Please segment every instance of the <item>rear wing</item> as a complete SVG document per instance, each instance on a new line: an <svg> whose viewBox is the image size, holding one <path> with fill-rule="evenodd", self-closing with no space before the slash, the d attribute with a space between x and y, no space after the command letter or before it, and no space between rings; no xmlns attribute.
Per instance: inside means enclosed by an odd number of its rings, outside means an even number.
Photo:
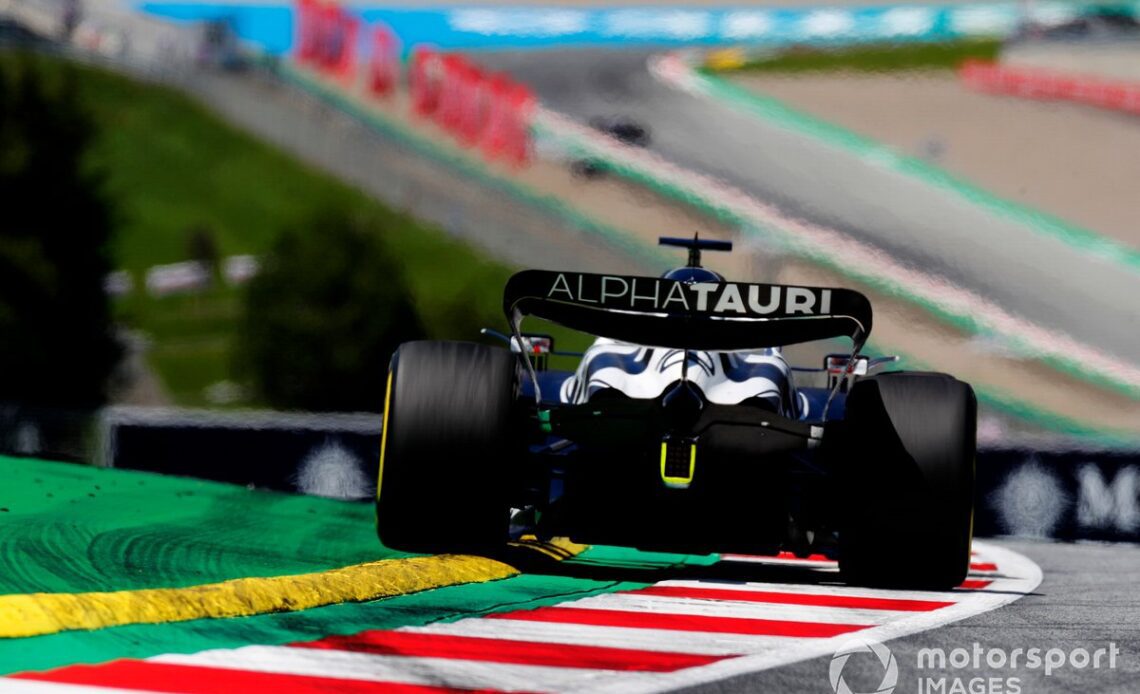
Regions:
<svg viewBox="0 0 1140 694"><path fill-rule="evenodd" d="M871 332L872 312L869 300L858 292L846 289L728 282L687 284L671 279L534 270L526 270L511 276L504 291L504 311L514 333L519 335L521 319L528 315L538 316L580 331L625 342L669 348L726 351L773 347L843 336L853 339L857 353Z"/></svg>

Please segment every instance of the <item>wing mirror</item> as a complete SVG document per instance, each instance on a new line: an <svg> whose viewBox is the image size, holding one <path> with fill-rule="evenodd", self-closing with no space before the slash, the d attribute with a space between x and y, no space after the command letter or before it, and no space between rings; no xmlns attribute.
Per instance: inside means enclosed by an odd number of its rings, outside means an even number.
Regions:
<svg viewBox="0 0 1140 694"><path fill-rule="evenodd" d="M828 388L833 388L840 379L845 379L848 374L857 377L866 376L874 370L891 363L899 361L900 357L896 356L888 356L873 358L862 356L855 357L854 364L851 364L851 355L845 354L829 354L824 357L823 369L828 375ZM840 389L846 392L846 384Z"/></svg>
<svg viewBox="0 0 1140 694"><path fill-rule="evenodd" d="M511 351L515 353L519 353L525 350L529 354L536 357L547 355L554 351L554 340L552 336L540 334L529 334L523 333L521 345L518 338L512 337L510 343Z"/></svg>
<svg viewBox="0 0 1140 694"><path fill-rule="evenodd" d="M537 370L542 371L547 369L549 355L554 353L554 339L552 335L523 333L520 341L519 337L509 336L488 328L483 328L481 333L507 342L512 353L518 354L525 353L530 356Z"/></svg>
<svg viewBox="0 0 1140 694"><path fill-rule="evenodd" d="M521 337L522 343L520 344L519 338L512 336L510 340L510 348L512 352L517 354L525 351L532 359L537 371L547 371L549 355L554 351L554 339L551 335L523 333Z"/></svg>

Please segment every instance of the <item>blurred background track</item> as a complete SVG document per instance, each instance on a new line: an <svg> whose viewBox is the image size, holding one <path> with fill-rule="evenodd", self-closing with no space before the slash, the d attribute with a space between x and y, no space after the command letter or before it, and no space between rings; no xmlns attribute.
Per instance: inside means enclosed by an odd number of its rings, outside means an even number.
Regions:
<svg viewBox="0 0 1140 694"><path fill-rule="evenodd" d="M306 93L260 74L243 75L199 75L188 85L192 92L228 121L264 139L394 207L436 225L512 265L550 267L569 261L576 267L593 267L605 272L633 266L649 269L642 259L620 251L538 206L528 204L484 179L465 174L444 162L436 161L398 139L387 136Z"/></svg>
<svg viewBox="0 0 1140 694"><path fill-rule="evenodd" d="M619 114L642 122L655 134L650 147L672 161L724 180L746 192L774 203L790 215L832 227L881 249L884 253L970 289L1043 327L1054 329L1130 362L1140 362L1140 343L1135 338L1140 322L1140 271L1107 262L947 193L716 101L701 99L659 83L646 69L647 54L634 51L602 52L555 51L534 55L479 56L485 64L508 71L534 86L547 106L583 121L600 116Z"/></svg>
<svg viewBox="0 0 1140 694"><path fill-rule="evenodd" d="M971 91L952 72L910 71L898 73L797 73L793 75L756 72L727 75L732 81L760 94L771 96L807 113L838 124L909 155L922 158L1004 198L1042 210L1135 248L1140 248L1140 231L1135 222L1140 213L1140 201L1132 193L1132 182L1140 179L1140 160L1130 154L1140 150L1140 132L1133 117L1074 104L1039 102Z"/></svg>
<svg viewBox="0 0 1140 694"><path fill-rule="evenodd" d="M599 116L615 116L641 123L652 133L650 149L682 167L723 180L797 218L831 227L897 260L954 282L1033 322L1135 364L1140 358L1135 336L1140 319L1140 272L1086 253L923 182L715 100L691 96L655 79L646 68L647 49L557 50L476 54L478 62L510 72L532 86L546 106L583 122ZM524 171L487 163L449 142L443 130L409 117L406 98L368 105L356 94L332 85L329 99L294 81L285 85L270 71L195 70L190 59L197 29L132 12L128 3L105 0L88 4L92 24L131 37L128 48L103 63L186 90L229 122L275 144L394 207L433 223L511 265L656 272L669 257L649 250L655 234L667 228L734 236L741 230L617 176L585 181L570 175L566 153L546 150L540 139L537 159ZM1067 421L1067 430L1137 430L1140 400L1089 384L1022 356L1007 344L951 328L890 297L876 295L882 349L900 349L916 363L960 372L992 395L985 403L1009 413L1008 400L1026 404L1061 419L1034 418L1034 426ZM843 284L847 278L770 254L771 248L746 245L744 257L712 261L733 276ZM821 350L792 350L797 359L815 362ZM11 7L51 8L22 0L9 0ZM779 83L771 78L747 76L743 82Z"/></svg>

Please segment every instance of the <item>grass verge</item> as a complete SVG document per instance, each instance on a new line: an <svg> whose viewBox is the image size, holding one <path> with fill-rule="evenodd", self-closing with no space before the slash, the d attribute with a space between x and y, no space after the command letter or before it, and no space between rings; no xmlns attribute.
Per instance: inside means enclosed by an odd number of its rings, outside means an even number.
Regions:
<svg viewBox="0 0 1140 694"><path fill-rule="evenodd" d="M118 209L114 255L117 267L131 273L135 290L116 301L116 317L124 326L141 332L150 344L148 360L175 404L207 405L206 388L220 381L245 382L232 360L235 328L243 307L239 290L223 285L192 296L151 297L142 287L147 267L191 259L190 238L193 229L207 229L221 255L265 253L281 230L323 209L345 209L380 222L386 243L400 260L430 338L475 337L451 335L448 329L457 311L474 312L495 326L501 325L501 289L510 270L435 228L380 203L225 123L191 99L174 90L135 81L112 73L51 58L0 52L0 69L14 69L29 61L50 80L60 80L68 70L74 74L81 100L93 117L98 133L87 163L101 172ZM247 398L232 404L257 405Z"/></svg>
<svg viewBox="0 0 1140 694"><path fill-rule="evenodd" d="M725 71L779 72L784 73L847 70L861 72L891 72L921 70L953 69L968 59L993 60L998 57L1001 45L997 39L971 39L941 43L912 42L892 43L879 43L855 46L827 47L798 46L761 55L738 53L734 60L731 53L720 52L710 56L709 67Z"/></svg>

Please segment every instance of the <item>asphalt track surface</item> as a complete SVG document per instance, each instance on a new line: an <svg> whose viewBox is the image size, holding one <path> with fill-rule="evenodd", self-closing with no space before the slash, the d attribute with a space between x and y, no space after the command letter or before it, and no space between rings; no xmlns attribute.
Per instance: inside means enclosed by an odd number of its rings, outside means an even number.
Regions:
<svg viewBox="0 0 1140 694"><path fill-rule="evenodd" d="M1133 545L1058 544L1043 542L1002 541L995 544L1015 551L1034 561L1041 569L1044 579L1033 593L1009 605L930 631L886 642L899 665L898 694L916 692L920 676L945 675L967 679L975 677L1018 677L1023 694L1079 692L1135 692L1140 690L1140 587L1136 586L1140 570L1140 547ZM975 642L985 649L1000 649L1010 654L1015 648L1058 648L1068 652L1079 647L1093 651L1113 643L1121 650L1115 669L1060 668L1047 677L1042 670L989 668L936 671L920 671L917 666L919 649L940 648L948 653L955 648L972 649ZM830 692L827 675L831 657L827 656L689 689L704 694L743 694L747 692ZM869 655L852 657L844 670L844 676L854 691L871 691L883 676L883 667Z"/></svg>
<svg viewBox="0 0 1140 694"><path fill-rule="evenodd" d="M652 150L677 164L713 176L778 207L787 214L841 231L903 262L962 286L1041 326L1057 330L1128 362L1140 364L1140 272L1076 251L1072 247L903 174L867 162L846 151L787 130L717 102L684 93L659 82L645 67L649 53L632 51L564 50L477 55L489 67L506 70L533 86L545 106L582 121L603 115L631 118L650 128Z"/></svg>

